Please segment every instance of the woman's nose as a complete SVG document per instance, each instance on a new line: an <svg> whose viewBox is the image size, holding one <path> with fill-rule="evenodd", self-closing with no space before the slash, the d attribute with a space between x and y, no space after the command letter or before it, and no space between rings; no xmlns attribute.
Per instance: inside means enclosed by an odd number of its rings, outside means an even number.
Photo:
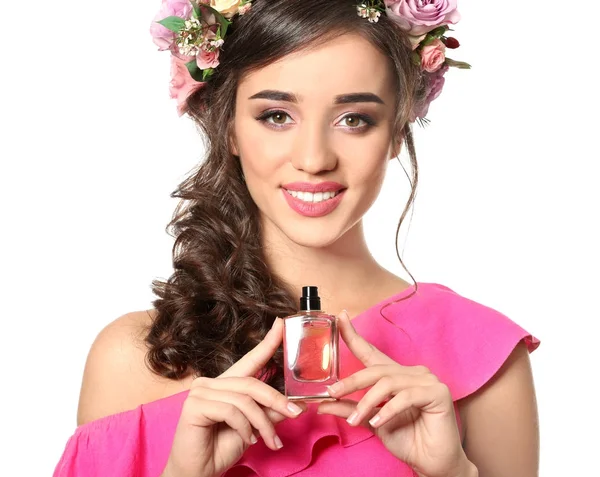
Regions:
<svg viewBox="0 0 600 477"><path fill-rule="evenodd" d="M319 124L314 124L304 123L297 138L292 157L291 162L295 169L314 175L327 171L333 170L337 165L337 157L330 144L331 134L327 127Z"/></svg>

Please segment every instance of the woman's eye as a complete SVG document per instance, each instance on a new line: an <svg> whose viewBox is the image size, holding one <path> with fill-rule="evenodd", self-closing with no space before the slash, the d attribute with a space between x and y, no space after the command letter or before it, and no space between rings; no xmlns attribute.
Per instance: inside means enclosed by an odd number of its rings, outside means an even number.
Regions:
<svg viewBox="0 0 600 477"><path fill-rule="evenodd" d="M341 120L345 122L345 125L349 126L350 128L354 128L358 127L360 121L364 121L362 118L357 115L348 115Z"/></svg>
<svg viewBox="0 0 600 477"><path fill-rule="evenodd" d="M276 124L285 124L285 118L290 116L286 113L282 112L275 112L269 116L273 118L273 122Z"/></svg>
<svg viewBox="0 0 600 477"><path fill-rule="evenodd" d="M281 125L285 125L285 118L290 116L288 114L282 111L271 111L263 114L257 118L260 121L272 124ZM273 119L273 121L269 121L269 119Z"/></svg>
<svg viewBox="0 0 600 477"><path fill-rule="evenodd" d="M375 125L375 121L369 116L361 114L350 114L341 119L340 124L345 125L349 129L363 130ZM285 118L290 118L289 114L283 111L269 111L264 113L255 119L271 125L271 127L279 128L286 124ZM361 121L366 124L361 125Z"/></svg>

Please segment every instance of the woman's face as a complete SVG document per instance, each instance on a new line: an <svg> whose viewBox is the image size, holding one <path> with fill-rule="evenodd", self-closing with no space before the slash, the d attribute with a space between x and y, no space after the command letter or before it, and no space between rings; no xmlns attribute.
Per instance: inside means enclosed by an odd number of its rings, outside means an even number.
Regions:
<svg viewBox="0 0 600 477"><path fill-rule="evenodd" d="M260 212L265 236L270 239L283 235L297 244L312 247L324 247L333 243L359 222L375 200L381 188L388 161L399 153L392 149L394 110L394 91L390 68L384 56L366 40L356 35L346 35L327 42L317 48L292 54L275 63L247 75L238 86L232 152L239 156L248 189Z"/></svg>

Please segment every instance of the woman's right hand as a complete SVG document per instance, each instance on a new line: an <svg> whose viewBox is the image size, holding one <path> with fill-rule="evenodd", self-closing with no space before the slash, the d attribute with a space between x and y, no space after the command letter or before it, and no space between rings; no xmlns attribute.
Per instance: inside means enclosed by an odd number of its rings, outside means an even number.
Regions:
<svg viewBox="0 0 600 477"><path fill-rule="evenodd" d="M277 318L264 340L217 378L196 378L192 383L189 394L183 405L168 461L161 477L212 477L219 476L240 459L247 448L257 441L254 431L260 434L267 446L275 451L283 446L275 431L275 424L289 417L296 417L307 408L303 403L299 407L269 385L253 377L275 353L281 343L283 334L283 319Z"/></svg>

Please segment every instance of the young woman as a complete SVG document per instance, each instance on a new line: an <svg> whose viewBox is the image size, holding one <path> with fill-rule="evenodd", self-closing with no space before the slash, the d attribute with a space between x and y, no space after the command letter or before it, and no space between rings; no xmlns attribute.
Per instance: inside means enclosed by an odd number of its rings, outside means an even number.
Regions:
<svg viewBox="0 0 600 477"><path fill-rule="evenodd" d="M80 398L78 426L56 468L54 476L153 476L174 477L255 476L325 476L534 477L538 467L538 435L536 402L528 355L540 342L503 314L436 283L408 283L376 263L365 243L362 218L378 196L388 163L405 147L411 159L413 189L400 223L414 200L418 174L410 124L424 118L430 101L439 94L446 69L457 64L446 58L445 50L458 44L445 33L459 18L453 0L367 2L358 8L352 0L213 0L194 5L187 0L165 0L152 30L156 44L172 53L171 93L180 108L198 123L206 139L207 158L173 195L182 199L171 224L175 237L174 272L167 282L154 281L154 309L123 315L101 331L88 355ZM326 310L339 310L341 380L328 391L337 400L311 404L287 400L282 386L282 318L297 311L300 288L318 284Z"/></svg>

